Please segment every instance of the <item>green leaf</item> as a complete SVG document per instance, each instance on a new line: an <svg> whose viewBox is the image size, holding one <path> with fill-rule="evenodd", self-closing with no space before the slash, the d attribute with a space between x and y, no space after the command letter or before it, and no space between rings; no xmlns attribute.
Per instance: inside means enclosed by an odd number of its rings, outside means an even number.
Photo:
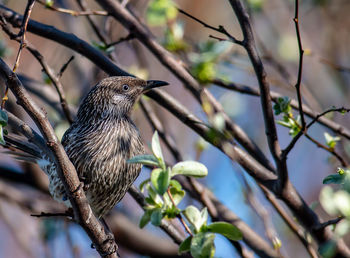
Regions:
<svg viewBox="0 0 350 258"><path fill-rule="evenodd" d="M202 83L207 83L211 81L215 78L217 73L216 64L212 62L200 62L202 63L198 63L191 68L191 74L196 78Z"/></svg>
<svg viewBox="0 0 350 258"><path fill-rule="evenodd" d="M150 218L151 222L154 226L160 226L162 218L163 218L162 212L160 208L157 208L153 210Z"/></svg>
<svg viewBox="0 0 350 258"><path fill-rule="evenodd" d="M163 204L163 202L161 198L153 188L149 183L146 187L149 196L145 198L147 202L147 198L151 199L156 205L162 206ZM151 204L150 201L149 203Z"/></svg>
<svg viewBox="0 0 350 258"><path fill-rule="evenodd" d="M127 163L137 163L145 165L158 167L159 165L158 159L156 158L152 155L137 155L139 156L135 156L128 160L127 159Z"/></svg>
<svg viewBox="0 0 350 258"><path fill-rule="evenodd" d="M6 131L3 127L7 125L8 121L8 116L7 114L4 110L0 109L0 144L5 145L6 143L3 136L4 136L4 132L6 135Z"/></svg>
<svg viewBox="0 0 350 258"><path fill-rule="evenodd" d="M326 186L321 189L319 200L320 198L320 202L323 208L328 214L332 215L336 215L338 212L337 208L334 202L334 194L333 190L330 186Z"/></svg>
<svg viewBox="0 0 350 258"><path fill-rule="evenodd" d="M182 51L186 50L189 47L183 39L184 32L184 28L183 23L176 22L167 28L165 32L165 38L163 42L164 47L168 50L173 52Z"/></svg>
<svg viewBox="0 0 350 258"><path fill-rule="evenodd" d="M146 210L140 220L139 225L140 228L144 228L149 222L151 219L152 210Z"/></svg>
<svg viewBox="0 0 350 258"><path fill-rule="evenodd" d="M179 254L183 254L182 253L190 251L192 236L187 237L181 244L180 244L178 252Z"/></svg>
<svg viewBox="0 0 350 258"><path fill-rule="evenodd" d="M140 183L139 188L142 193L144 190L145 185L149 182L150 182L150 179L149 178Z"/></svg>
<svg viewBox="0 0 350 258"><path fill-rule="evenodd" d="M223 55L224 51L228 50L232 46L227 42L223 42L207 41L199 44L198 48L200 53L190 53L189 58L192 63L190 71L192 75L196 78L202 83L207 83L211 81L218 76L217 62L219 61L219 57Z"/></svg>
<svg viewBox="0 0 350 258"><path fill-rule="evenodd" d="M45 0L45 6L48 7L52 7L54 3L54 1L52 0Z"/></svg>
<svg viewBox="0 0 350 258"><path fill-rule="evenodd" d="M205 177L208 173L208 171L206 167L201 163L194 161L184 161L178 163L173 166L171 176L174 176L179 174L187 176L198 177Z"/></svg>
<svg viewBox="0 0 350 258"><path fill-rule="evenodd" d="M334 149L336 145L337 142L340 141L340 137L335 136L335 137L332 136L326 132L325 131L324 135L326 142L327 146L331 148L332 149Z"/></svg>
<svg viewBox="0 0 350 258"><path fill-rule="evenodd" d="M334 232L336 236L340 238L344 236L349 232L350 232L350 221L347 219L345 219L343 220L337 224Z"/></svg>
<svg viewBox="0 0 350 258"><path fill-rule="evenodd" d="M339 175L342 175L346 173L346 172L343 168L339 167L338 167L337 171Z"/></svg>
<svg viewBox="0 0 350 258"><path fill-rule="evenodd" d="M278 120L277 123L285 127L290 128L289 133L292 137L295 137L300 131L300 122L301 124L300 118L301 120L300 116L296 117L298 118L294 120L289 114L285 114L283 117L283 120Z"/></svg>
<svg viewBox="0 0 350 258"><path fill-rule="evenodd" d="M321 256L321 257L326 258L331 258L335 257L336 251L336 244L335 240L329 240L324 244L319 247L319 250L318 250Z"/></svg>
<svg viewBox="0 0 350 258"><path fill-rule="evenodd" d="M165 217L168 219L172 219L177 217L181 212L182 211L175 206L168 206L164 212Z"/></svg>
<svg viewBox="0 0 350 258"><path fill-rule="evenodd" d="M276 236L275 235L272 239L272 243L275 250L279 250L282 246L282 243L280 239Z"/></svg>
<svg viewBox="0 0 350 258"><path fill-rule="evenodd" d="M152 151L155 157L157 158L159 166L164 169L165 169L165 165L163 156L160 145L158 133L156 130L152 138L152 146L151 144Z"/></svg>
<svg viewBox="0 0 350 258"><path fill-rule="evenodd" d="M333 201L338 210L343 216L350 217L350 194L347 192L343 190L340 190L334 193Z"/></svg>
<svg viewBox="0 0 350 258"><path fill-rule="evenodd" d="M190 251L191 251L191 255L196 258L210 258L214 256L215 252L215 246L214 244L215 234L211 233L207 233L201 232L195 235L194 235L191 242L191 246Z"/></svg>
<svg viewBox="0 0 350 258"><path fill-rule="evenodd" d="M214 222L206 227L209 232L216 233L220 234L226 237L231 240L236 241L241 240L243 236L241 231L235 226L229 223L225 222Z"/></svg>
<svg viewBox="0 0 350 258"><path fill-rule="evenodd" d="M92 41L92 45L96 48L108 54L109 54L114 51L114 46L109 46L107 45L103 42L98 42Z"/></svg>
<svg viewBox="0 0 350 258"><path fill-rule="evenodd" d="M154 199L152 197L148 196L149 197L145 197L145 201L150 205L153 206L157 206L158 205Z"/></svg>
<svg viewBox="0 0 350 258"><path fill-rule="evenodd" d="M207 149L209 149L207 148L211 145L208 142L201 137L196 141L195 145L196 149L198 152L202 152Z"/></svg>
<svg viewBox="0 0 350 258"><path fill-rule="evenodd" d="M169 191L170 191L171 194L174 201L175 205L178 205L184 197L185 195L185 191L182 190L178 190L178 189L174 187L170 187ZM167 203L172 203L170 199L170 198L166 192L163 197Z"/></svg>
<svg viewBox="0 0 350 258"><path fill-rule="evenodd" d="M165 25L167 21L173 19L177 16L177 12L178 12L172 0L154 0L150 2L146 12L146 18L149 25L154 26L158 26Z"/></svg>
<svg viewBox="0 0 350 258"><path fill-rule="evenodd" d="M193 225L197 233L200 229L202 225L201 220L201 212L194 206L191 205L187 207L186 208L183 212L183 213L189 222L190 223Z"/></svg>
<svg viewBox="0 0 350 258"><path fill-rule="evenodd" d="M223 131L223 130L225 127L225 118L223 113L221 112L219 112L215 114L211 120L211 122L213 125L213 127L219 131Z"/></svg>
<svg viewBox="0 0 350 258"><path fill-rule="evenodd" d="M201 221L202 225L201 226L205 225L207 224L208 216L208 212L207 207L204 207L201 212Z"/></svg>
<svg viewBox="0 0 350 258"><path fill-rule="evenodd" d="M170 179L170 186L175 188L179 191L183 190L182 189L182 187L180 183L176 180L172 179L171 181Z"/></svg>
<svg viewBox="0 0 350 258"><path fill-rule="evenodd" d="M257 12L260 12L262 10L263 4L264 3L263 0L249 0L247 1L251 9Z"/></svg>
<svg viewBox="0 0 350 258"><path fill-rule="evenodd" d="M4 139L3 134L4 133L3 130L4 130L2 125L0 125L0 144L5 145L6 143Z"/></svg>
<svg viewBox="0 0 350 258"><path fill-rule="evenodd" d="M153 170L151 176L151 181L154 187L158 194L163 195L167 190L169 186L170 182L170 174L168 169L166 170L164 170L160 168L157 168Z"/></svg>
<svg viewBox="0 0 350 258"><path fill-rule="evenodd" d="M289 114L291 112L291 108L290 104L291 100L289 97L285 96L286 97L279 97L273 107L274 111L275 111L275 115L278 115L282 113Z"/></svg>
<svg viewBox="0 0 350 258"><path fill-rule="evenodd" d="M0 109L0 125L5 126L7 125L8 121L8 117L7 113L3 110Z"/></svg>
<svg viewBox="0 0 350 258"><path fill-rule="evenodd" d="M323 184L340 184L344 183L344 181L346 176L344 173L343 175L337 174L331 174L333 175L328 175L325 179L324 177Z"/></svg>

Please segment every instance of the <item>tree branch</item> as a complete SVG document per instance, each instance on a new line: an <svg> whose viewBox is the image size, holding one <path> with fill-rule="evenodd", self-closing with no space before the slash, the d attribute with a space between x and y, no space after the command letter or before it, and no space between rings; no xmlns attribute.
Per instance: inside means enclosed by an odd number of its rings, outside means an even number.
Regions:
<svg viewBox="0 0 350 258"><path fill-rule="evenodd" d="M66 67L67 67L68 63L65 64L62 68L58 75L56 75L52 68L48 65L46 61L39 51L32 45L28 42L27 41L23 41L23 42L28 50L37 60L40 64L47 75L50 79L56 89L57 92L60 99L60 103L63 111L69 123L73 123L73 119L69 109L67 101L65 96L63 87L59 79ZM2 19L0 19L0 24L3 30L10 38L15 40L21 44L22 40L18 39L17 35L12 32L8 26L7 27L6 21L2 21Z"/></svg>
<svg viewBox="0 0 350 258"><path fill-rule="evenodd" d="M90 47L88 44L69 34L61 32L54 28L35 22L29 23L28 30L41 36L52 39L77 51L87 57L102 69L112 75L128 75L123 71L117 67L95 49ZM231 134L245 147L252 156L248 155L236 146L232 147L232 143L223 141L215 144L222 150L233 160L237 159L240 164L245 163L245 169L250 172L252 176L258 180L264 179L267 187L276 194L282 194L278 191L276 191L274 183L275 177L271 176L271 171L267 170L266 167L272 167L260 160L264 166L258 165L254 159L259 156L254 148L249 149L247 143L252 143L249 138L243 140L241 133ZM296 191L292 185L288 185L288 181L286 187L282 193L283 199L297 217L309 230L313 232L319 242L323 243L332 237L330 232L323 230L317 232L312 229L319 224L318 218L309 208ZM159 101L158 103L164 106L176 115L180 115L177 117L202 136L206 134L207 127L202 124L200 120L194 119L189 113L181 113L182 107L173 107L163 95L153 95L152 98ZM161 56L157 56L163 63L166 62L169 69L173 67L176 71L170 70L175 74L184 82L186 86L195 87L199 84L186 72L182 69L175 59L168 54ZM128 28L133 32L140 27L134 27L135 23L129 23L130 20L125 21L126 18L130 18L127 10L121 10L119 20ZM10 11L2 7L0 12L7 16L10 22L16 23L13 17L19 18ZM146 46L156 53L157 49L162 47L152 38L151 42L147 42ZM206 94L208 91L199 87L192 92L200 98L201 93ZM136 37L142 42L142 35ZM114 2L115 6L120 4L118 2ZM234 155L239 152L238 158ZM154 91L148 94L154 94ZM227 124L231 121L226 121ZM144 34L145 37L149 35Z"/></svg>
<svg viewBox="0 0 350 258"><path fill-rule="evenodd" d="M281 149L278 140L277 132L275 124L271 101L270 90L269 84L266 77L266 73L263 65L256 49L253 33L250 23L248 14L244 8L240 0L229 0L230 3L234 12L239 22L243 35L243 45L246 50L253 67L259 84L260 92L260 96L265 127L265 131L270 151L275 161L280 184L277 186L282 190L284 182L288 179L288 175L286 163L281 160Z"/></svg>
<svg viewBox="0 0 350 258"><path fill-rule="evenodd" d="M228 37L230 41L239 45L243 45L243 42L239 40L238 40L229 33L228 32L224 27L225 26L220 25L216 28L195 17L190 14L179 8L178 7L178 11L186 16L199 23L205 27L215 31L223 34L227 36ZM214 36L210 35L210 37L215 38ZM220 39L221 41L225 39Z"/></svg>
<svg viewBox="0 0 350 258"><path fill-rule="evenodd" d="M286 160L282 156L282 152L278 141L272 108L269 86L264 68L260 58L257 52L254 40L253 33L249 19L249 15L244 8L241 0L229 0L233 10L240 24L244 39L243 38L244 45L255 71L259 83L262 108L264 116L266 136L268 140L270 151L275 161L277 167L278 177L277 192L275 188L274 193L281 197L303 224L311 233L315 237L319 244L324 244L332 238L332 233L328 230L318 231L315 229L319 226L320 222L317 216L308 206L298 193L288 178L288 170ZM350 255L350 251L343 241L339 239L337 246L338 252L345 256Z"/></svg>
<svg viewBox="0 0 350 258"><path fill-rule="evenodd" d="M318 117L320 115L313 111L309 106L303 104L303 113L309 117L314 119L317 117L317 122L333 131L334 132L350 140L350 130L343 126L323 116ZM255 96L260 96L260 91L252 87L246 85L229 82L225 82L219 79L213 79L212 83L220 87L231 90L239 92L245 94ZM270 91L271 99L275 102L277 102L278 98L283 97L279 92ZM290 104L293 109L299 109L298 101L292 98Z"/></svg>
<svg viewBox="0 0 350 258"><path fill-rule="evenodd" d="M58 140L43 110L36 105L26 91L17 77L1 58L0 61L0 69L2 77L16 97L18 103L22 106L35 122L43 135L47 143L55 158L53 161L56 165L57 172L61 179L73 208L75 220L82 226L96 247L101 256L112 257L118 257L115 252L110 251L116 247L115 242L106 241L108 238L103 227L93 214L89 205L82 187L80 187L80 182L75 169Z"/></svg>

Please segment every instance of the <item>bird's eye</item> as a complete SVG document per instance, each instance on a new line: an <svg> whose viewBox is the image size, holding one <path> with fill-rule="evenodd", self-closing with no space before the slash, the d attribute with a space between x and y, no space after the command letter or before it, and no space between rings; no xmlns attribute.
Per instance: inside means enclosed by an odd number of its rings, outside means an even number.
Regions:
<svg viewBox="0 0 350 258"><path fill-rule="evenodd" d="M128 91L129 90L129 86L126 84L125 83L122 87L124 91Z"/></svg>

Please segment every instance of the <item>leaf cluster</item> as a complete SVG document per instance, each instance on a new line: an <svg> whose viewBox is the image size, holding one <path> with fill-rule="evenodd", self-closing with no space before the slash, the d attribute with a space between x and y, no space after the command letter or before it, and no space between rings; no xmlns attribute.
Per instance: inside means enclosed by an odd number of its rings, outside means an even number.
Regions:
<svg viewBox="0 0 350 258"><path fill-rule="evenodd" d="M333 226L334 233L337 238L340 238L347 234L350 230L350 169L338 168L337 173L328 176L323 180L323 184L335 184L340 185L340 189L335 191L331 187L327 185L321 190L320 197L320 202L325 211L329 214L335 216L340 216L345 218L341 222ZM330 242L326 245L322 246L320 251L324 257L332 257L333 253L335 250L335 242Z"/></svg>
<svg viewBox="0 0 350 258"><path fill-rule="evenodd" d="M228 238L235 241L240 240L242 237L240 230L231 224L224 222L215 222L208 225L208 212L205 207L200 211L196 207L191 205L182 210L177 207L184 197L185 193L180 183L173 177L179 175L188 176L197 178L204 177L208 174L207 168L201 163L194 161L183 161L178 163L171 167L166 165L163 156L157 131L153 134L151 146L152 155L142 155L131 158L128 163L138 163L149 166L154 167L149 178L140 184L141 191L147 190L147 196L144 200L148 203L145 208L145 212L140 221L140 227L142 228L150 222L156 226L160 226L162 219L182 218L183 215L189 224L190 236L179 246L179 253L190 251L193 257L213 257L215 253L215 244L214 246L215 233L223 235Z"/></svg>
<svg viewBox="0 0 350 258"><path fill-rule="evenodd" d="M295 119L293 114L292 112L292 108L290 104L291 103L291 99L289 97L285 96L286 97L279 97L273 107L276 116L277 115L283 114L282 120L277 120L277 123L287 128L289 128L289 134L293 137L294 137L299 133L301 129L301 125L300 116L299 116Z"/></svg>

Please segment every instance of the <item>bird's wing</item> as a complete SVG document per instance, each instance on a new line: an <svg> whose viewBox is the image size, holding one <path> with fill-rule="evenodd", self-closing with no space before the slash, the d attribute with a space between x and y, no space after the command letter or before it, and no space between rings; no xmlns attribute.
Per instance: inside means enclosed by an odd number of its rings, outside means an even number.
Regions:
<svg viewBox="0 0 350 258"><path fill-rule="evenodd" d="M34 162L42 157L40 149L34 144L29 142L24 136L23 136L12 134L11 134L4 136L6 144L2 146L7 149L9 150L5 152L14 156L14 157L19 159L22 160L30 161ZM27 159L22 159L25 158Z"/></svg>

